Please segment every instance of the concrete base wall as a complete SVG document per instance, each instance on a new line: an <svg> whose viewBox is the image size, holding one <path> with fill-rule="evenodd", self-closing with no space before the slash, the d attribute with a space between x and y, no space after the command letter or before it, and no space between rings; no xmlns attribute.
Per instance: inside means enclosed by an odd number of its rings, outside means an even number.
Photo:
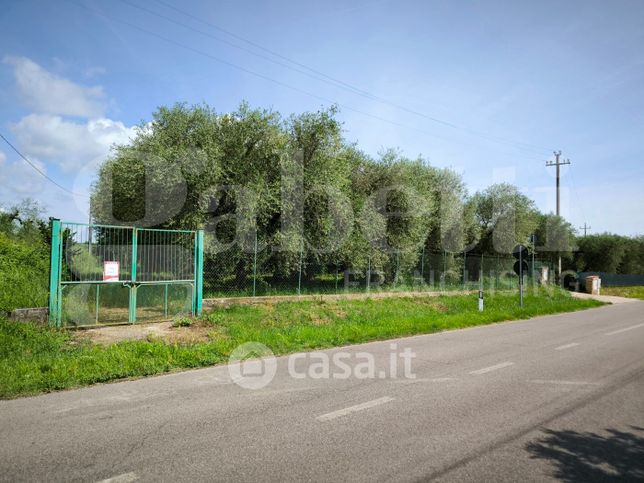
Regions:
<svg viewBox="0 0 644 483"><path fill-rule="evenodd" d="M34 322L44 324L48 324L48 308L44 307L37 308L25 308L15 309L8 314L8 318L13 321L20 322Z"/></svg>

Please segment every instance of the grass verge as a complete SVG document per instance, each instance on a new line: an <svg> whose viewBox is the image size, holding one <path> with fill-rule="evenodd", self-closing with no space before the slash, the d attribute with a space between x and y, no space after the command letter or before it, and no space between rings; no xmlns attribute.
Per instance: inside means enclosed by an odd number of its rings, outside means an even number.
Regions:
<svg viewBox="0 0 644 483"><path fill-rule="evenodd" d="M574 299L567 293L557 290L527 294L523 308L518 308L518 295L500 292L486 298L485 312L478 312L476 295L417 298L368 299L364 300L287 302L270 305L235 306L210 312L188 327L177 327L177 330L195 330L206 336L187 344L172 338L117 342L107 346L80 339L77 333L40 327L32 324L17 324L0 319L0 398L17 397L130 377L137 377L225 362L231 351L239 344L250 341L261 342L279 354L441 331L548 314L592 308L603 304L593 300Z"/></svg>
<svg viewBox="0 0 644 483"><path fill-rule="evenodd" d="M644 286L628 286L624 287L601 287L601 295L609 295L641 299L639 300L644 300Z"/></svg>

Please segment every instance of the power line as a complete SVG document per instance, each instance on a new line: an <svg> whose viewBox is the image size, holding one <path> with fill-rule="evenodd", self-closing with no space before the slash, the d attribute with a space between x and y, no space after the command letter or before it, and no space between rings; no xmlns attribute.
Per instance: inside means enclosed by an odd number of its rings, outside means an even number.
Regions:
<svg viewBox="0 0 644 483"><path fill-rule="evenodd" d="M585 221L583 227L579 227L579 229L583 229L584 233L584 237L588 236L587 235L587 231L593 228L587 224Z"/></svg>
<svg viewBox="0 0 644 483"><path fill-rule="evenodd" d="M308 91L260 73L213 55L186 44L181 43L150 30L139 26L128 21L112 17L98 10L91 8L84 4L73 0L68 1L84 8L95 14L123 24L148 35L162 40L166 42L223 64L246 73L268 81L291 90L304 94L330 104L334 104L342 108L389 124L416 131L438 139L449 141L449 139L437 134L422 129L417 127L408 125L379 116L338 102L334 100ZM535 160L535 158L522 155L521 157L527 159Z"/></svg>
<svg viewBox="0 0 644 483"><path fill-rule="evenodd" d="M540 154L547 149L525 143L511 140L470 129L407 107L374 94L301 63L236 34L215 24L202 19L161 0L154 0L159 4L243 42L271 55L283 60L298 67L296 68L283 62L271 58L239 45L206 32L150 9L125 0L121 0L121 2L145 12L222 43L291 70L336 87L338 87L371 100L394 107L403 111L451 128L463 131L486 140L506 145L533 154Z"/></svg>
<svg viewBox="0 0 644 483"><path fill-rule="evenodd" d="M555 161L546 161L546 167L556 166L556 215L560 217L560 166L570 164L570 160L560 160L561 151L554 151Z"/></svg>
<svg viewBox="0 0 644 483"><path fill-rule="evenodd" d="M87 195L79 193L74 192L65 187L50 177L33 163L24 155L0 132L0 138L15 152L31 167L42 176L56 186L62 190L71 194L75 196L87 197Z"/></svg>
<svg viewBox="0 0 644 483"><path fill-rule="evenodd" d="M560 166L570 164L570 160L560 160L561 151L554 151L555 161L546 161L546 167L556 166L556 213L557 217L560 217ZM561 275L562 267L561 254L558 257L558 270L557 274L560 278Z"/></svg>
<svg viewBox="0 0 644 483"><path fill-rule="evenodd" d="M265 47L258 43L241 36L224 28L178 8L162 0L154 0L158 3L192 19L226 34L281 59L305 69L363 96L427 119L440 124L457 129L460 129L488 140L511 145L517 149L529 150L534 153L541 154L549 149L527 143L505 139L501 137L494 136L467 128L406 107L376 95L356 86L326 74L319 70L306 65ZM180 24L187 28L205 35L207 34L184 24ZM160 14L148 11L153 14L165 18L175 23L179 23L173 19L170 19ZM124 0L120 0L138 8L142 8Z"/></svg>

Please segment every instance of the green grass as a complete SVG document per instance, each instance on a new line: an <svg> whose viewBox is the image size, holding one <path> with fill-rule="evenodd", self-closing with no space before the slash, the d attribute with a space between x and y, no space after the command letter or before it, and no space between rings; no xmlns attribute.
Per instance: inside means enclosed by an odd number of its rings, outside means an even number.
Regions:
<svg viewBox="0 0 644 483"><path fill-rule="evenodd" d="M408 281L403 280L395 285L391 283L379 285L373 284L368 291L372 293L381 292L416 292L478 290L480 286L480 281L469 281L465 284L461 281L451 281L443 283L439 280L421 282ZM320 276L313 281L303 281L300 290L300 294L305 295L359 293L367 293L366 281L362 280L352 282L349 286L345 287L343 278L336 284L334 279ZM206 285L204 289L204 298L253 297L252 279L247 279L243 288L236 288L231 280L227 286L210 286L206 277ZM257 280L255 296L264 296L298 295L297 280L287 283L268 283L264 280ZM487 289L493 288L498 290L513 289L517 286L517 277L505 275L501 277L485 277L483 286Z"/></svg>
<svg viewBox="0 0 644 483"><path fill-rule="evenodd" d="M611 295L632 298L636 298L644 301L644 286L630 286L626 287L601 287L601 295Z"/></svg>
<svg viewBox="0 0 644 483"><path fill-rule="evenodd" d="M231 351L242 342L255 341L265 344L278 354L454 329L534 316L595 307L602 304L592 300L573 299L567 293L556 290L549 294L544 291L526 296L524 309L518 308L518 295L499 292L487 298L485 312L478 313L476 295L470 295L418 298L372 299L330 302L287 302L271 305L235 306L210 312L185 330L208 331L207 341L188 344L169 343L162 340L124 341L105 346L78 341L73 332L46 328L30 324L16 324L0 319L0 397L5 398L27 395L131 377L137 377L225 362Z"/></svg>
<svg viewBox="0 0 644 483"><path fill-rule="evenodd" d="M10 311L16 308L37 307L47 306L48 294L49 256L44 243L29 242L12 238L0 232L0 313Z"/></svg>

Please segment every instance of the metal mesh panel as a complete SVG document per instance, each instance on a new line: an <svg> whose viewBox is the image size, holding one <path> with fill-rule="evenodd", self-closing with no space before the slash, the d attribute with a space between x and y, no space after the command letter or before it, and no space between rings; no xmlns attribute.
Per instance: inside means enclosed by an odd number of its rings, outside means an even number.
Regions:
<svg viewBox="0 0 644 483"><path fill-rule="evenodd" d="M142 282L155 281L194 281L195 262L194 258L195 246L195 232L189 231L175 231L148 229L137 229L137 280Z"/></svg>
<svg viewBox="0 0 644 483"><path fill-rule="evenodd" d="M192 311L192 307L193 285L189 283L167 283L165 284L147 284L139 286L137 290L137 322L145 321L166 319L182 315L190 315Z"/></svg>
<svg viewBox="0 0 644 483"><path fill-rule="evenodd" d="M80 326L129 322L133 323L139 318L146 320L165 318L180 314L200 313L202 288L201 279L201 265L203 253L203 232L182 230L166 230L71 223L54 220L52 227L52 252L50 282L50 322L55 325Z"/></svg>
<svg viewBox="0 0 644 483"><path fill-rule="evenodd" d="M62 324L69 327L83 327L97 325L127 323L129 319L129 288L119 284L84 283L80 284L68 284L63 286L62 295L62 308L61 312Z"/></svg>
<svg viewBox="0 0 644 483"><path fill-rule="evenodd" d="M103 281L104 262L119 262L119 280L127 281L131 279L132 250L133 228L92 225L85 225L74 223L62 223L62 263L61 282L80 282Z"/></svg>

